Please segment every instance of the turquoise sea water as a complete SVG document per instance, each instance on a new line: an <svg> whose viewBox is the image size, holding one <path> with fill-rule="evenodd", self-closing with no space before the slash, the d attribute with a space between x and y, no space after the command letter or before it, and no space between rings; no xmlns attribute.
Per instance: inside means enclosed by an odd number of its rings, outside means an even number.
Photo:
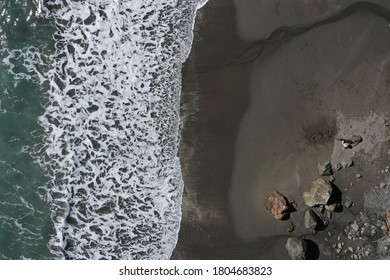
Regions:
<svg viewBox="0 0 390 280"><path fill-rule="evenodd" d="M30 155L29 150L41 142L42 132L37 120L43 109L42 104L43 100L44 86L24 78L17 83L13 75L9 72L10 68L2 61L9 55L9 51L21 50L22 52L28 47L36 47L42 51L50 53L52 46L52 36L54 29L48 21L37 16L37 2L25 0L1 0L0 5L0 259L15 259L28 258L39 259L52 258L47 245L50 234L53 234L53 227L50 217L50 211L47 203L39 195L45 193L39 190L44 184L46 179L41 168ZM12 59L11 61L15 66L14 71L20 73L26 72L22 60Z"/></svg>

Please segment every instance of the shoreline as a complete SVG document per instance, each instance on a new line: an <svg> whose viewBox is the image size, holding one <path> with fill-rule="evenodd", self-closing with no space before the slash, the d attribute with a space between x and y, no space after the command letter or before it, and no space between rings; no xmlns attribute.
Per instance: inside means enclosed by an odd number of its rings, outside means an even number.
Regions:
<svg viewBox="0 0 390 280"><path fill-rule="evenodd" d="M319 251L317 259L336 259L329 236L341 236L349 224L357 219L364 207L363 197L372 185L378 185L386 178L377 176L377 172L386 168L387 154L383 153L389 149L386 104L390 103L387 93L387 77L390 73L390 40L382 36L389 29L385 20L372 14L358 13L316 28L279 43L252 63L236 64L237 55L253 44L239 35L236 19L245 18L239 6L247 3L214 0L207 3L200 12L201 21L196 23L193 48L183 70L183 107L192 111L183 123L180 156L185 187L183 198L181 227L177 246L172 255L172 259L290 259L284 246L289 236L301 236L317 244ZM308 190L311 182L319 178L317 164L330 160L335 165L341 161L353 157L354 166L334 172L335 185L342 191L343 204L348 196L354 200L354 206L334 215L327 229L314 233L304 228L303 217L307 208L302 199L302 193ZM297 209L288 221L276 221L264 207L265 196L275 189L297 203ZM337 137L346 137L352 133L362 134L363 142L353 149L342 153ZM290 234L287 229L290 223L294 223L296 229ZM195 95L198 99L192 107L188 100ZM246 26L248 33L256 34L257 24L252 31ZM361 179L354 178L358 174L364 174ZM280 6L283 11L292 8Z"/></svg>

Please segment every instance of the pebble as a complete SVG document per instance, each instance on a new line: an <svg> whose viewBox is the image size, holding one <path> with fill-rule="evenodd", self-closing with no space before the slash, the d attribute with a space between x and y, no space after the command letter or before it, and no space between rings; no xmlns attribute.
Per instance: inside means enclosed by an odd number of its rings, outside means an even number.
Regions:
<svg viewBox="0 0 390 280"><path fill-rule="evenodd" d="M354 176L358 179L359 179L363 177L360 173L358 173Z"/></svg>
<svg viewBox="0 0 390 280"><path fill-rule="evenodd" d="M387 153L390 157L390 148L387 152Z"/></svg>
<svg viewBox="0 0 390 280"><path fill-rule="evenodd" d="M344 202L344 206L348 208L352 207L354 204L351 199L350 197L346 197L346 201Z"/></svg>
<svg viewBox="0 0 390 280"><path fill-rule="evenodd" d="M351 253L352 252L354 251L352 247L348 247L348 249Z"/></svg>
<svg viewBox="0 0 390 280"><path fill-rule="evenodd" d="M386 183L380 183L379 187L382 189L386 187Z"/></svg>
<svg viewBox="0 0 390 280"><path fill-rule="evenodd" d="M359 230L359 226L356 222L352 224L351 227L354 231L358 231Z"/></svg>

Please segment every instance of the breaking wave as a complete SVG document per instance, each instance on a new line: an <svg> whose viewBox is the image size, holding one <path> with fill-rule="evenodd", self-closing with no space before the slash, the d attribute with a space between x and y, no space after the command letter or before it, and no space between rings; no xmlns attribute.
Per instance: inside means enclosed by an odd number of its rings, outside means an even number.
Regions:
<svg viewBox="0 0 390 280"><path fill-rule="evenodd" d="M53 54L45 55L33 47L9 52L9 56L4 61L10 68L16 80L25 79L34 79L48 89L45 96L44 113L38 120L44 131L44 142L32 152L49 179L43 195L51 207L51 216L57 234L50 239L49 248L58 258L81 259L168 259L176 245L181 216L181 204L183 185L178 154L179 131L180 121L179 111L181 83L181 68L191 48L195 11L207 1L187 0L85 0L45 0L39 5L41 16L51 19L56 28ZM26 72L18 72L11 61L24 60Z"/></svg>

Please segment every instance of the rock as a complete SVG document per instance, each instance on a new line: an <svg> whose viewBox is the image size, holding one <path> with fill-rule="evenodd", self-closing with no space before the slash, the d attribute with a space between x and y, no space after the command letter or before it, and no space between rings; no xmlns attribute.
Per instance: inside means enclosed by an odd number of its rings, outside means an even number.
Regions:
<svg viewBox="0 0 390 280"><path fill-rule="evenodd" d="M356 233L358 231L360 227L359 226L356 222L352 223L351 225L352 231L353 229Z"/></svg>
<svg viewBox="0 0 390 280"><path fill-rule="evenodd" d="M304 218L304 222L305 228L315 230L320 226L321 220L312 210L307 210L305 213Z"/></svg>
<svg viewBox="0 0 390 280"><path fill-rule="evenodd" d="M331 164L328 160L327 162L321 163L318 164L318 169L320 176L329 176L333 175L333 172Z"/></svg>
<svg viewBox="0 0 390 280"><path fill-rule="evenodd" d="M387 152L387 153L390 157L390 148Z"/></svg>
<svg viewBox="0 0 390 280"><path fill-rule="evenodd" d="M340 205L338 204L333 204L329 205L325 205L325 209L332 212L335 212L339 209Z"/></svg>
<svg viewBox="0 0 390 280"><path fill-rule="evenodd" d="M384 189L386 187L386 183L380 183L379 187L382 189Z"/></svg>
<svg viewBox="0 0 390 280"><path fill-rule="evenodd" d="M355 174L356 179L359 179L363 177L360 173L356 173L358 174Z"/></svg>
<svg viewBox="0 0 390 280"><path fill-rule="evenodd" d="M389 230L387 226L386 225L382 225L380 228L382 229L380 230L387 231Z"/></svg>
<svg viewBox="0 0 390 280"><path fill-rule="evenodd" d="M305 204L311 207L322 204L326 205L328 203L329 199L331 196L333 188L332 189L332 184L327 180L321 178L312 182L311 186L309 191L303 193L303 197Z"/></svg>
<svg viewBox="0 0 390 280"><path fill-rule="evenodd" d="M364 140L362 138L360 135L353 135L352 134L351 139L353 142L352 146L356 146L357 145Z"/></svg>
<svg viewBox="0 0 390 280"><path fill-rule="evenodd" d="M330 219L331 221L332 216L332 212L327 210L325 212L324 210L323 216L325 219L329 221Z"/></svg>
<svg viewBox="0 0 390 280"><path fill-rule="evenodd" d="M343 168L347 168L352 166L353 164L353 163L352 159L348 159L348 160L341 161L341 163L340 163Z"/></svg>
<svg viewBox="0 0 390 280"><path fill-rule="evenodd" d="M330 176L329 179L329 180L332 184L335 180L335 177L334 176Z"/></svg>
<svg viewBox="0 0 390 280"><path fill-rule="evenodd" d="M270 212L275 219L281 220L287 218L287 217L290 212L290 206L288 201L286 197L283 196L283 195L276 191L273 191L267 198L265 204L265 208L270 211Z"/></svg>
<svg viewBox="0 0 390 280"><path fill-rule="evenodd" d="M287 241L285 246L289 254L293 260L305 260L307 257L307 242L301 238L295 237L289 237Z"/></svg>
<svg viewBox="0 0 390 280"><path fill-rule="evenodd" d="M351 208L354 204L351 198L350 197L346 197L346 199L344 203L344 206L347 208Z"/></svg>
<svg viewBox="0 0 390 280"><path fill-rule="evenodd" d="M343 165L341 163L337 163L335 167L335 168L337 171L343 168Z"/></svg>
<svg viewBox="0 0 390 280"><path fill-rule="evenodd" d="M294 223L290 223L288 227L287 226L287 231L290 233L294 231L295 229L295 224Z"/></svg>

